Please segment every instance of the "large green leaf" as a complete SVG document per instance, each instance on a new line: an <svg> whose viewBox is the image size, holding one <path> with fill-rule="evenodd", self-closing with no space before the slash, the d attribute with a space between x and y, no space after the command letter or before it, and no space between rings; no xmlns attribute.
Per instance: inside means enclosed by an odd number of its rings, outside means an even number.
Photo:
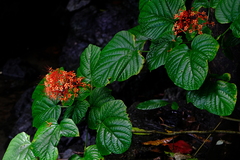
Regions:
<svg viewBox="0 0 240 160"><path fill-rule="evenodd" d="M102 104L100 107L95 107L90 110L88 118L88 122L89 128L93 129L97 129L97 127L105 118L113 116L113 117L117 117L124 118L128 119L128 117L126 113L126 107L124 103L122 101L118 100L113 100Z"/></svg>
<svg viewBox="0 0 240 160"><path fill-rule="evenodd" d="M85 117L87 111L89 106L91 105L85 100L83 101L76 101L73 105L68 107L64 113L64 118L72 118L72 119L76 124L80 122L81 121L83 117Z"/></svg>
<svg viewBox="0 0 240 160"><path fill-rule="evenodd" d="M90 124L92 129L97 129L97 144L98 148L102 155L106 155L112 153L110 152L117 153L122 153L127 150L131 143L131 135L132 137L131 128L131 123L126 112L126 107L122 101L120 100L113 100L103 104L101 107L96 107L91 109L88 117L89 119L89 126Z"/></svg>
<svg viewBox="0 0 240 160"><path fill-rule="evenodd" d="M47 97L40 97L36 99L35 99L32 105L32 110L33 122L33 126L37 128L48 119L51 118L53 118L57 120L59 118L61 111L61 107L57 105L56 104L55 102Z"/></svg>
<svg viewBox="0 0 240 160"><path fill-rule="evenodd" d="M167 101L159 99L153 99L155 100L150 100L140 103L137 105L137 109L144 110L150 110L162 107L167 105L168 104L169 104Z"/></svg>
<svg viewBox="0 0 240 160"><path fill-rule="evenodd" d="M104 103L109 101L114 100L114 98L111 94L111 90L105 87L101 87L99 88L95 88L91 93L90 97L89 102L92 108L93 107L99 107L103 105Z"/></svg>
<svg viewBox="0 0 240 160"><path fill-rule="evenodd" d="M147 37L154 40L158 39L164 32L172 31L174 23L174 19L173 18L175 14L177 14L180 8L183 8L184 4L182 0L151 0L150 2L146 3L140 11L139 18L139 24L141 25L142 29L142 30Z"/></svg>
<svg viewBox="0 0 240 160"><path fill-rule="evenodd" d="M105 148L111 152L116 154L120 154L124 152L129 148L131 143L132 133L131 131L132 127L130 121L124 118L114 117L108 117L99 125L97 131L97 135L96 142L100 152L102 151L102 148L100 147L104 146L104 151L105 149Z"/></svg>
<svg viewBox="0 0 240 160"><path fill-rule="evenodd" d="M173 49L169 54L167 61L165 65L168 74L171 80L178 86L186 90L196 90L200 88L204 81L207 75L208 71L208 61L213 60L218 50L219 46L218 42L211 36L206 34L202 34L204 35L198 35L198 36L194 38L191 45L192 49L189 49L187 45L185 44L180 45L174 48Z"/></svg>
<svg viewBox="0 0 240 160"><path fill-rule="evenodd" d="M93 80L93 85L99 87L106 86L109 82L110 78L110 82L117 81L123 81L134 75L138 74L142 68L144 62L144 58L140 53L139 49L135 42L135 36L129 32L127 31L121 31L116 34L109 43L105 46L100 55L100 58L97 64L97 66L92 76Z"/></svg>
<svg viewBox="0 0 240 160"><path fill-rule="evenodd" d="M150 2L150 0L139 0L139 10L141 10L146 3Z"/></svg>
<svg viewBox="0 0 240 160"><path fill-rule="evenodd" d="M56 146L57 146L61 137L62 136L66 136L70 137L73 136L79 136L79 132L77 127L72 120L68 119L63 119L60 124L61 125L58 125L56 120L54 119L49 119L46 123L42 124L39 128L34 136L31 146L32 149L35 156L40 158L42 160L56 160L58 156L58 150Z"/></svg>
<svg viewBox="0 0 240 160"><path fill-rule="evenodd" d="M238 0L220 0L220 1L217 6L215 12L215 16L218 22L222 24L233 22L239 15L240 13L240 1Z"/></svg>
<svg viewBox="0 0 240 160"><path fill-rule="evenodd" d="M138 49L139 47L140 51L143 47L143 46L148 39L142 32L142 29L140 25L138 25L134 27L128 30L128 31L134 35L135 37L135 42Z"/></svg>
<svg viewBox="0 0 240 160"><path fill-rule="evenodd" d="M238 19L237 17L231 25L230 24L230 29L231 29L234 36L238 38L240 38L240 13L238 17Z"/></svg>
<svg viewBox="0 0 240 160"><path fill-rule="evenodd" d="M30 136L28 135L24 132L22 132L15 136L11 141L4 155L3 160L37 160L37 159L34 155L30 147L31 143L30 140Z"/></svg>
<svg viewBox="0 0 240 160"><path fill-rule="evenodd" d="M147 55L146 59L147 61L148 67L150 71L155 69L165 64L168 55L172 48L173 48L181 43L182 41L180 37L176 38L176 41L173 32L167 32L163 34L160 39L156 41L152 41L150 46L150 50L148 54Z"/></svg>
<svg viewBox="0 0 240 160"><path fill-rule="evenodd" d="M88 82L89 84L92 80L92 75L97 63L99 59L100 53L101 52L100 48L94 45L90 44L89 45L83 52L80 57L80 66L77 71L77 75L80 76L85 77L84 81Z"/></svg>
<svg viewBox="0 0 240 160"><path fill-rule="evenodd" d="M187 94L187 101L193 103L193 105L197 107L197 108L204 109L210 112L211 113L222 116L226 116L231 114L234 109L237 98L237 88L235 84L226 82L221 80L219 80L214 83L206 82L199 90L193 91L189 91Z"/></svg>

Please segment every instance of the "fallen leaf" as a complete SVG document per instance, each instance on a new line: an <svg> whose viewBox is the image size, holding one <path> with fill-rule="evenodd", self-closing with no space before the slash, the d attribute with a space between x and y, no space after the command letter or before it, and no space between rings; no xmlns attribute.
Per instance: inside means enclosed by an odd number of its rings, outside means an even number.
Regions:
<svg viewBox="0 0 240 160"><path fill-rule="evenodd" d="M152 145L157 146L161 144L165 144L169 142L176 137L178 136L174 136L172 137L166 138L159 140L151 141L143 142L143 145Z"/></svg>
<svg viewBox="0 0 240 160"><path fill-rule="evenodd" d="M177 141L176 143L172 143L166 144L164 145L167 145L171 151L175 153L179 153L186 154L191 152L192 150L192 149L191 145L190 145L184 141L182 140Z"/></svg>

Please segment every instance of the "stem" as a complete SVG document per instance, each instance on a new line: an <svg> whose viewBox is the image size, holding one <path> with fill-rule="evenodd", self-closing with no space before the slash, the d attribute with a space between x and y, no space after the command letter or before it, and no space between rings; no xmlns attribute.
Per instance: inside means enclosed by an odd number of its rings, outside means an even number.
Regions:
<svg viewBox="0 0 240 160"><path fill-rule="evenodd" d="M169 133L165 132L157 131L153 130L150 130L146 131L131 131L134 133L143 133L158 134L169 135L169 136L173 135L186 134L207 134L220 133L235 134L239 134L240 136L240 132L236 131L222 130L216 130L200 131L195 130L183 131L173 131Z"/></svg>
<svg viewBox="0 0 240 160"><path fill-rule="evenodd" d="M221 39L219 38L225 35L230 28L230 26L225 32L217 37L216 40L217 40Z"/></svg>
<svg viewBox="0 0 240 160"><path fill-rule="evenodd" d="M198 149L194 154L193 157L197 156L196 155L206 142L210 137L212 134L213 133L209 134L208 136L201 145ZM221 124L222 120L221 120L214 129L213 131L217 131L216 130L219 126ZM240 134L240 133L239 132L239 134Z"/></svg>
<svg viewBox="0 0 240 160"><path fill-rule="evenodd" d="M233 121L238 122L240 122L240 119L237 119L228 117L224 117L220 116L220 118Z"/></svg>
<svg viewBox="0 0 240 160"><path fill-rule="evenodd" d="M138 50L141 52L146 52L146 53L151 51L146 51Z"/></svg>

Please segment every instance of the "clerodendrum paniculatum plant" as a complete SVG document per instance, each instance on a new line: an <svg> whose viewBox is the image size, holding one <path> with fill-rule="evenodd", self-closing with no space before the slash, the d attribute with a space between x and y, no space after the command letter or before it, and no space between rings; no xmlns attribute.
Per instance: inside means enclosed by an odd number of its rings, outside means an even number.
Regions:
<svg viewBox="0 0 240 160"><path fill-rule="evenodd" d="M106 86L115 81L124 81L134 75L139 74L144 65L147 65L150 71L164 65L169 77L177 86L182 88L187 91L186 100L198 108L206 110L214 114L222 116L230 115L235 107L237 92L236 84L230 83L230 74L226 73L219 75L209 73L208 62L214 59L220 46L227 49L227 46L216 41L224 38L224 34L213 37L210 28L215 24L208 21L209 10L213 7L217 21L222 24L231 23L228 31L231 32L231 40L235 45L240 43L240 0L195 0L190 11L186 9L184 0L140 0L139 5L139 25L127 31L121 31L115 35L103 49L91 44L83 52L80 57L80 65L76 72L68 72L61 68L55 70L50 69L48 74L42 80L36 88L32 96L33 100L32 108L33 126L38 129L31 142L30 136L23 132L18 134L10 143L3 160L18 160L27 159L56 160L58 156L58 151L57 146L61 137L76 137L80 135L76 125L85 118L90 129L96 130L96 144L85 148L84 156L73 155L70 159L85 159L90 160L103 158L102 156L107 155L111 153L120 154L126 151L131 144L132 130L132 126L127 114L125 105L122 100L117 100L111 95L111 91ZM145 110L157 108L170 104L177 106L177 102L171 102L160 99L155 99L140 103L137 108ZM148 52L143 50L146 41L151 41ZM206 8L206 11L198 11L202 7ZM145 58L141 53L147 52Z"/></svg>

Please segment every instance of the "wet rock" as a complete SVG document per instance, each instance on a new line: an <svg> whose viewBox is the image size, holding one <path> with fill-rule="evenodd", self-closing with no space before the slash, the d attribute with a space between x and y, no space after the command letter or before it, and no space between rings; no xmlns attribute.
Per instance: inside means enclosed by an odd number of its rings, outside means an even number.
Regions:
<svg viewBox="0 0 240 160"><path fill-rule="evenodd" d="M116 33L122 30L127 30L137 25L138 9L138 2L131 0L124 0L117 4L110 1L100 1L102 2L94 1L79 10L75 11L71 19L70 24L70 31L64 47L63 48L63 53L60 59L60 65L64 67L65 69L70 70L75 70L79 65L79 57L82 52L88 44L93 44L101 47L105 46Z"/></svg>

